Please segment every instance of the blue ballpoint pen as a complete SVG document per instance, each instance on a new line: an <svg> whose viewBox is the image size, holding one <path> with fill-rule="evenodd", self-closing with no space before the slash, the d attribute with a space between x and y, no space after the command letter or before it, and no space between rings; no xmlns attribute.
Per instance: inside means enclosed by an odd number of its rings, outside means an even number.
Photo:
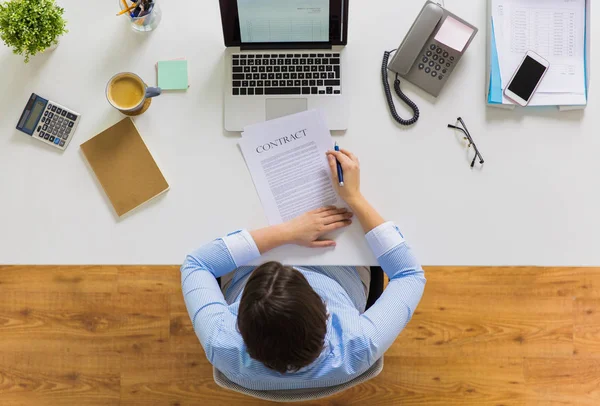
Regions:
<svg viewBox="0 0 600 406"><path fill-rule="evenodd" d="M336 158L337 168L338 179L339 181L339 186L343 187L344 185L343 172L342 167L339 161ZM334 149L339 152L340 150L338 143L336 141Z"/></svg>

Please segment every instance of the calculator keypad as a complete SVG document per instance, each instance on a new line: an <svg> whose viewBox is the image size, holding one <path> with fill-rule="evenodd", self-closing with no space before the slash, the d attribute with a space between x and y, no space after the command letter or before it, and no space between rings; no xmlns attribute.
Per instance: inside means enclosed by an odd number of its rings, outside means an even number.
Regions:
<svg viewBox="0 0 600 406"><path fill-rule="evenodd" d="M419 70L428 75L433 79L443 80L447 75L453 66L455 60L455 56L451 55L449 51L436 44L431 43L426 49L424 53L418 66Z"/></svg>
<svg viewBox="0 0 600 406"><path fill-rule="evenodd" d="M68 144L70 140L72 131L76 124L79 116L61 107L48 103L46 110L43 114L39 127L35 130L37 135L40 140L44 140L48 143L60 149L64 149Z"/></svg>

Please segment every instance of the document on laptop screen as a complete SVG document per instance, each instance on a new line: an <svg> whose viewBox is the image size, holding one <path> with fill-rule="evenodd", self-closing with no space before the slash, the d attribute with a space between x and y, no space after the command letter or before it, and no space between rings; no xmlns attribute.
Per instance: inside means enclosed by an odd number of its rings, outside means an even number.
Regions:
<svg viewBox="0 0 600 406"><path fill-rule="evenodd" d="M329 42L330 5L328 0L237 0L242 43L302 42Z"/></svg>
<svg viewBox="0 0 600 406"><path fill-rule="evenodd" d="M333 143L330 133L321 114L317 110L313 110L247 127L239 144L250 172L270 225L282 223L314 209L332 205L343 206L342 202L333 186L330 170L325 151L332 149Z"/></svg>

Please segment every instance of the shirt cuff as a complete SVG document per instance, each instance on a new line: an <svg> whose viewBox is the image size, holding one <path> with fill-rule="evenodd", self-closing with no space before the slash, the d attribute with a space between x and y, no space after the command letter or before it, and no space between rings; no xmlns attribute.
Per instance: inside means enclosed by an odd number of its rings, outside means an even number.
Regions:
<svg viewBox="0 0 600 406"><path fill-rule="evenodd" d="M244 230L240 230L226 236L222 239L229 251L237 267L242 266L261 256L260 253L252 237L248 231Z"/></svg>
<svg viewBox="0 0 600 406"><path fill-rule="evenodd" d="M379 258L395 247L405 242L404 238L397 226L395 226L393 222L387 222L377 227L366 234L366 238L369 245L376 258Z"/></svg>

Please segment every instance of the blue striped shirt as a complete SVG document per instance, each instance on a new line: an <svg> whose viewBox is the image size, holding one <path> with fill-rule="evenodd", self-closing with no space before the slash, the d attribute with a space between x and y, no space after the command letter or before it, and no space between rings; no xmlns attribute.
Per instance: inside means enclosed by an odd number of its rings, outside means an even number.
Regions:
<svg viewBox="0 0 600 406"><path fill-rule="evenodd" d="M384 271L390 279L387 289L372 307L364 311L366 299L363 287L355 267L315 267L303 266L293 267L304 275L312 287L325 301L329 315L324 350L312 364L296 372L281 373L271 370L249 356L242 337L236 328L239 304L245 283L254 267L243 266L261 256L250 234L246 231L239 231L205 245L188 256L181 269L184 299L196 333L210 362L233 382L250 389L267 390L298 389L333 386L349 381L366 371L393 343L410 319L421 298L426 282L423 271L397 227L389 222L369 232L366 239ZM216 278L232 272L236 272L225 296L221 292Z"/></svg>

